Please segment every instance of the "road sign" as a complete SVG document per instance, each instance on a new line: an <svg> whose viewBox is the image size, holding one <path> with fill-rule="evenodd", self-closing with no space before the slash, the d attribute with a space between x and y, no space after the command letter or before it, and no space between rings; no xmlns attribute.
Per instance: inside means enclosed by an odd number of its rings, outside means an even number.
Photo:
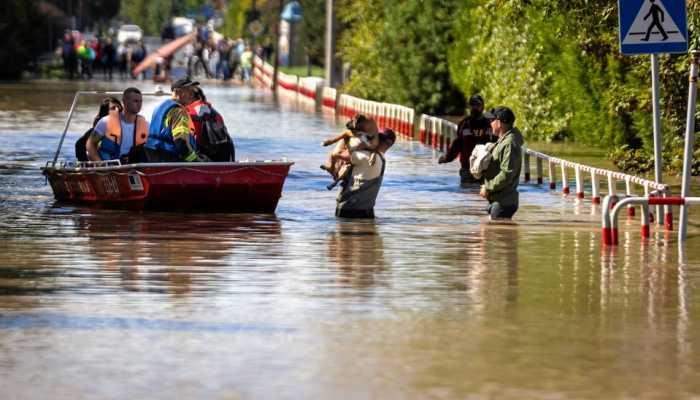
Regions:
<svg viewBox="0 0 700 400"><path fill-rule="evenodd" d="M687 13L686 0L619 0L619 17L621 53L626 55L643 54L682 53L687 52L688 48Z"/></svg>
<svg viewBox="0 0 700 400"><path fill-rule="evenodd" d="M255 20L248 25L248 28L251 33L252 34L257 37L258 36L264 32L264 26L257 20Z"/></svg>

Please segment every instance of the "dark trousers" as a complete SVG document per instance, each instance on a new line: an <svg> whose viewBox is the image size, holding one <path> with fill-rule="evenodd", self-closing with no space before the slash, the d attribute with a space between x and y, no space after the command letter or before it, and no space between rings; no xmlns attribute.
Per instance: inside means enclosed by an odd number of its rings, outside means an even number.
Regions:
<svg viewBox="0 0 700 400"><path fill-rule="evenodd" d="M344 209L336 208L336 214L335 212L336 217L343 218L367 218L371 219L376 217L375 216L373 208L367 209Z"/></svg>

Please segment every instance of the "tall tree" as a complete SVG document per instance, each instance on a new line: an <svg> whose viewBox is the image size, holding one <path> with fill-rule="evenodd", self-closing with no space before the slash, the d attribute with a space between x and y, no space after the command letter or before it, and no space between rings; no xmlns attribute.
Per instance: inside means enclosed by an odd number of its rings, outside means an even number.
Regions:
<svg viewBox="0 0 700 400"><path fill-rule="evenodd" d="M392 101L412 107L418 111L435 115L454 114L461 114L466 106L464 96L451 80L449 70L448 49L453 41L452 28L459 4L459 0L385 0L386 26L380 42L380 54L385 61L387 84L386 88Z"/></svg>
<svg viewBox="0 0 700 400"><path fill-rule="evenodd" d="M16 79L20 78L28 63L40 55L46 42L47 34L47 27L46 18L39 10L37 0L2 0L0 4L0 15L11 16L0 19L0 60L4 60L0 64L0 79Z"/></svg>
<svg viewBox="0 0 700 400"><path fill-rule="evenodd" d="M299 25L297 32L299 36L299 44L309 58L311 63L316 65L323 66L324 61L326 30L326 0L299 0L302 13L302 19Z"/></svg>

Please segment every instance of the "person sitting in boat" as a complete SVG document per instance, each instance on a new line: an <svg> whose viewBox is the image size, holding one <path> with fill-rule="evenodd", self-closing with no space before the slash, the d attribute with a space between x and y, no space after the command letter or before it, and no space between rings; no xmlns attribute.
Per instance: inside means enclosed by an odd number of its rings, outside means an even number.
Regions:
<svg viewBox="0 0 700 400"><path fill-rule="evenodd" d="M122 111L123 107L120 101L114 97L108 97L101 102L98 114L93 121L92 127L86 131L84 135L77 141L75 145L76 159L81 162L85 162L89 161L86 145L89 138L98 122L104 117L111 113L118 113Z"/></svg>
<svg viewBox="0 0 700 400"><path fill-rule="evenodd" d="M194 101L187 106L188 111L195 127L195 135L197 146L199 156L215 162L231 162L235 161L235 149L233 141L227 130L221 114L217 112L207 100L205 95L201 87L196 87L194 94Z"/></svg>
<svg viewBox="0 0 700 400"><path fill-rule="evenodd" d="M194 93L199 82L194 82L185 76L175 80L171 85L172 95L171 99L166 100L154 110L146 147L149 162L184 162L204 161L196 152L197 148L194 124L186 107L194 101Z"/></svg>
<svg viewBox="0 0 700 400"><path fill-rule="evenodd" d="M99 161L121 159L123 163L143 161L135 159L138 152L131 150L145 144L148 137L149 124L144 117L138 114L142 107L143 101L141 91L133 86L123 92L122 100L124 107L120 113L107 115L98 122L88 140L86 146L91 161Z"/></svg>

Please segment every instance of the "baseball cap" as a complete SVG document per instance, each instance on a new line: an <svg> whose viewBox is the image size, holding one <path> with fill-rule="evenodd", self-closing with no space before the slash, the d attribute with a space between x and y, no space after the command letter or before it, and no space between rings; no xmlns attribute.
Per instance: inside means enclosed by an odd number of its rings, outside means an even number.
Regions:
<svg viewBox="0 0 700 400"><path fill-rule="evenodd" d="M484 104L484 102L483 98L479 95L474 95L470 98L469 102L470 106L472 103Z"/></svg>
<svg viewBox="0 0 700 400"><path fill-rule="evenodd" d="M497 119L507 124L513 124L515 120L514 114L510 108L503 106L499 106L488 112L484 113L484 117L491 119Z"/></svg>
<svg viewBox="0 0 700 400"><path fill-rule="evenodd" d="M396 140L396 136L393 130L387 127L382 127L378 129L379 135L379 139L383 141L391 141L392 145Z"/></svg>
<svg viewBox="0 0 700 400"><path fill-rule="evenodd" d="M171 85L171 90L178 88L187 87L185 86L199 85L199 81L192 81L187 77L182 77L173 81Z"/></svg>

